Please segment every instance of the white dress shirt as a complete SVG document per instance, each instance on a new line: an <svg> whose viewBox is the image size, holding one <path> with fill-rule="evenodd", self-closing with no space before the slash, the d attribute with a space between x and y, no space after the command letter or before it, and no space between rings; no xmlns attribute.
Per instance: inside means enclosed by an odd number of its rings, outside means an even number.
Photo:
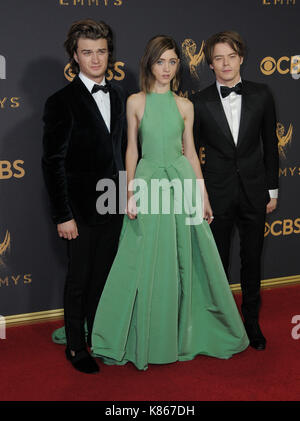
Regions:
<svg viewBox="0 0 300 421"><path fill-rule="evenodd" d="M93 94L92 95L94 99L103 118L109 132L110 132L111 115L110 108L110 97L109 92L105 93L103 91L99 90L99 91ZM80 78L86 87L89 90L90 94L95 84L95 82L90 79L80 72L79 75ZM99 85L105 85L106 81L104 77L102 81Z"/></svg>
<svg viewBox="0 0 300 421"><path fill-rule="evenodd" d="M227 97L223 98L221 94L221 84L217 81L216 83L217 87L223 107L234 141L235 145L237 145L240 121L242 101L242 96L232 91Z"/></svg>
<svg viewBox="0 0 300 421"><path fill-rule="evenodd" d="M223 98L221 94L221 85L217 80L216 84L222 104L232 135L235 145L237 145L239 130L241 113L242 101L242 96L232 91L227 97ZM270 198L278 198L278 189L269 190ZM238 83L242 81L240 79Z"/></svg>

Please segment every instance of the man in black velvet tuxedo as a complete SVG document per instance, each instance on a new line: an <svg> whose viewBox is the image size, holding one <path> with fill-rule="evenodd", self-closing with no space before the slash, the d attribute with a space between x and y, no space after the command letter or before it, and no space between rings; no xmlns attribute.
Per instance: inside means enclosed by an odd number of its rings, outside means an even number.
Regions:
<svg viewBox="0 0 300 421"><path fill-rule="evenodd" d="M216 83L193 96L195 114L194 131L195 143L198 150L202 144L205 148L205 164L202 169L214 217L210 225L226 272L228 273L231 236L234 225L238 228L240 240L241 271L240 278L243 298L242 309L246 330L252 347L260 350L265 349L266 340L261 331L259 324L261 257L264 235L265 215L276 208L278 191L278 170L279 164L276 134L276 118L273 98L267 86L241 79L240 68L243 61L245 48L242 40L236 32L228 31L213 35L207 41L205 47L206 60L216 76Z"/></svg>
<svg viewBox="0 0 300 421"><path fill-rule="evenodd" d="M113 42L111 29L103 22L97 22L90 19L76 22L70 28L65 46L70 58L72 71L77 75L71 83L50 97L46 103L44 113L44 152L42 162L45 179L50 198L54 223L56 224L59 236L68 240L68 254L69 260L64 297L65 326L67 343L66 355L76 369L83 372L90 373L99 371L99 367L87 350L84 324L86 319L88 333L87 342L90 346L90 338L94 317L101 293L117 250L122 218L119 214L110 214L100 215L96 209L97 192L96 185L100 179L113 179L117 184L119 171L124 169L123 162L126 135L125 130L125 99L120 88L106 81L105 76L108 67L112 67Z"/></svg>

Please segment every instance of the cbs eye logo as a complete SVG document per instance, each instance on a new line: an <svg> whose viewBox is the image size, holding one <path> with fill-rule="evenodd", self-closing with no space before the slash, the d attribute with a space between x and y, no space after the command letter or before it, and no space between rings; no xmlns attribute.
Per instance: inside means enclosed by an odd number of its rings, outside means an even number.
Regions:
<svg viewBox="0 0 300 421"><path fill-rule="evenodd" d="M125 77L125 72L121 69L124 67L125 63L119 61L114 63L114 69L112 70L108 69L107 71L107 75L106 79L109 81L113 79L117 80L118 81L123 80ZM68 81L72 81L76 75L72 72L70 65L70 63L69 63L65 66L64 71L64 75Z"/></svg>
<svg viewBox="0 0 300 421"><path fill-rule="evenodd" d="M279 236L285 236L293 234L299 234L300 232L300 218L296 218L295 220L289 219L280 220L276 220L271 223L266 222L265 224L264 237L267 237L269 234L276 237Z"/></svg>
<svg viewBox="0 0 300 421"><path fill-rule="evenodd" d="M263 74L268 75L273 74L276 70L281 74L285 74L289 73L295 75L300 73L300 55L290 57L284 56L280 57L277 61L272 57L270 56L263 58L260 64L260 69Z"/></svg>
<svg viewBox="0 0 300 421"><path fill-rule="evenodd" d="M77 75L73 73L70 66L70 63L69 63L65 66L64 71L64 75L67 80L71 82L75 77Z"/></svg>
<svg viewBox="0 0 300 421"><path fill-rule="evenodd" d="M25 161L21 160L16 160L12 162L5 160L1 160L0 163L0 180L9 179L13 177L17 179L23 178L25 175L25 171L23 167Z"/></svg>

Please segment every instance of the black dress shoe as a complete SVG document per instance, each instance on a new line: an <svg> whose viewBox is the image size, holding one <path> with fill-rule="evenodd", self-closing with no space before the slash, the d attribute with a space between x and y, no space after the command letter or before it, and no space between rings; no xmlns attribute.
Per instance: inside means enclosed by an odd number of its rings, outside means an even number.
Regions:
<svg viewBox="0 0 300 421"><path fill-rule="evenodd" d="M252 347L256 349L257 350L264 350L266 347L266 340L262 333L259 325L257 322L249 323L245 322L245 329L249 339L250 345Z"/></svg>
<svg viewBox="0 0 300 421"><path fill-rule="evenodd" d="M66 353L66 357L71 363L75 369L79 371L84 373L91 374L99 372L99 367L96 362L91 356L86 349L83 350L75 352L75 356L72 356L70 351L69 348L66 348L65 353Z"/></svg>

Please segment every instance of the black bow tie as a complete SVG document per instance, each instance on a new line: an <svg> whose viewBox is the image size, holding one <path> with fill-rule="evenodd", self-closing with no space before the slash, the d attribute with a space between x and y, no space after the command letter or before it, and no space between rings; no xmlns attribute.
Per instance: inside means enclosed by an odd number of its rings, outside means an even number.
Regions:
<svg viewBox="0 0 300 421"><path fill-rule="evenodd" d="M108 93L109 90L108 85L100 85L94 84L94 85L91 92L93 94L99 91L100 90L104 92L104 93Z"/></svg>
<svg viewBox="0 0 300 421"><path fill-rule="evenodd" d="M224 98L228 96L231 92L235 92L237 94L241 95L242 93L242 84L240 81L238 84L231 88L230 88L226 86L222 86L220 87L221 95Z"/></svg>

